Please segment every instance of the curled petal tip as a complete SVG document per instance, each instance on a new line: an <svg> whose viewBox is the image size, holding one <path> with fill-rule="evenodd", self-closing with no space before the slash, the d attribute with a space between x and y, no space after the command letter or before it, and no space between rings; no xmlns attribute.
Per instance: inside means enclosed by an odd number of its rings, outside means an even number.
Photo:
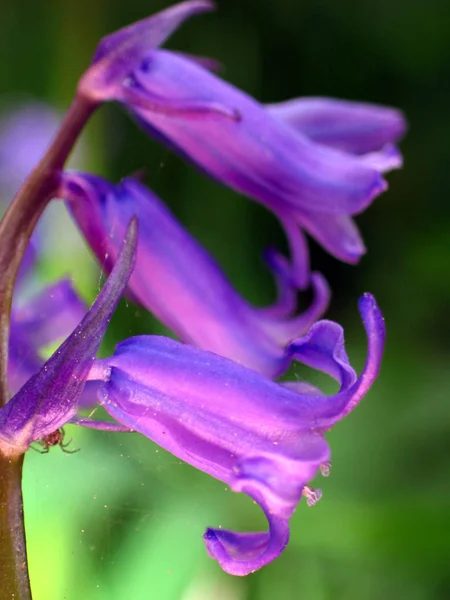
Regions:
<svg viewBox="0 0 450 600"><path fill-rule="evenodd" d="M403 158L398 148L392 144L386 144L381 150L369 153L361 157L361 162L367 166L371 167L382 173L384 173L394 169L400 169L403 165Z"/></svg>
<svg viewBox="0 0 450 600"><path fill-rule="evenodd" d="M203 12L212 11L216 9L216 4L209 0L186 0L186 1L178 4L178 8L189 7L192 12L196 11Z"/></svg>
<svg viewBox="0 0 450 600"><path fill-rule="evenodd" d="M358 307L369 337L375 335L382 344L384 342L385 334L385 323L384 318L374 296L370 293L365 292L358 302Z"/></svg>
<svg viewBox="0 0 450 600"><path fill-rule="evenodd" d="M331 296L331 290L329 285L327 281L323 275L319 272L312 272L311 277L311 281L312 287L318 297L320 297L322 302L324 306L324 312L328 306Z"/></svg>
<svg viewBox="0 0 450 600"><path fill-rule="evenodd" d="M209 555L218 562L224 571L235 576L245 576L255 572L278 557L287 545L289 537L289 531L287 525L282 527L276 536L272 537L269 532L249 533L240 533L219 529L208 528L203 537Z"/></svg>
<svg viewBox="0 0 450 600"><path fill-rule="evenodd" d="M157 48L185 21L193 15L213 10L216 5L208 0L189 0L172 6L158 13L129 25L104 37L97 46L91 65L80 80L78 87L78 93L91 101L95 103L116 98L117 88L120 81L126 79L132 65L141 59L144 54Z"/></svg>
<svg viewBox="0 0 450 600"><path fill-rule="evenodd" d="M370 292L365 292L359 300L358 304L361 311L365 309L365 307L373 307L377 306L375 298Z"/></svg>
<svg viewBox="0 0 450 600"><path fill-rule="evenodd" d="M391 168L401 168L403 165L403 156L398 147L393 144L387 144L383 150L385 156L391 159Z"/></svg>
<svg viewBox="0 0 450 600"><path fill-rule="evenodd" d="M362 245L354 248L355 249L347 248L346 250L348 253L345 261L349 264L355 265L360 263L361 259L367 252L365 245Z"/></svg>
<svg viewBox="0 0 450 600"><path fill-rule="evenodd" d="M382 318L381 312L377 304L375 297L369 292L365 292L361 297L358 302L358 306L360 313L363 318L369 313L373 313Z"/></svg>
<svg viewBox="0 0 450 600"><path fill-rule="evenodd" d="M379 175L376 180L368 196L368 200L367 204L369 204L379 195L388 189L388 184L386 180L380 175ZM362 207L366 209L366 206Z"/></svg>

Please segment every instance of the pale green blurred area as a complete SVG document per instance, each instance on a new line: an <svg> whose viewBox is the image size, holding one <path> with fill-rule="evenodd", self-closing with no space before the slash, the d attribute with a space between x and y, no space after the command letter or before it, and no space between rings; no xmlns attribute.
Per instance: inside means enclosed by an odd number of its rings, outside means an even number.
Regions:
<svg viewBox="0 0 450 600"><path fill-rule="evenodd" d="M381 378L360 407L328 435L334 456L331 477L317 480L324 498L312 509L301 503L292 521L291 542L275 563L244 579L227 577L206 554L201 537L207 525L252 531L266 526L260 509L249 500L186 465L136 434L109 434L66 427L77 454L65 454L55 447L47 456L29 451L26 461L25 494L31 573L35 600L150 600L259 600L307 598L311 600L444 600L450 598L450 316L450 223L448 166L450 123L450 22L446 0L335 2L331 0L222 0L218 13L194 19L172 38L168 46L217 58L224 63L223 76L266 102L302 95L326 95L391 104L405 109L411 128L403 145L405 169L389 176L391 187L358 221L370 252L357 268L340 264L311 243L313 266L327 275L335 293L330 316L345 325L349 354L361 368L366 345L356 308L357 298L366 290L374 292L386 316L388 340ZM266 245L286 246L280 227L261 207L210 181L140 132L119 107L105 107L86 130L78 166L115 179L144 167L147 181L215 255L239 289L255 303L264 304L273 298L272 283L259 258ZM165 1L128 0L116 5L100 0L22 2L3 0L0 27L0 95L10 98L39 98L64 110L100 35L170 4ZM90 300L99 289L99 275L86 249L61 213L50 225L54 250L48 251L39 273L44 281L69 272ZM164 331L146 312L123 301L108 333L106 349L130 334ZM310 376L299 365L291 375Z"/></svg>

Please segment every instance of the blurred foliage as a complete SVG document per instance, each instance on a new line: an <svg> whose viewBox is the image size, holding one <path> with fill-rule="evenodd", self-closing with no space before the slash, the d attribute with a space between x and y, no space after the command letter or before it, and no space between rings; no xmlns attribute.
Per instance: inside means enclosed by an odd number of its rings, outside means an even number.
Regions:
<svg viewBox="0 0 450 600"><path fill-rule="evenodd" d="M384 311L388 328L388 341L382 376L360 408L328 435L333 451L332 476L320 482L325 497L311 510L303 502L294 517L290 544L278 561L244 580L226 576L207 556L200 536L207 525L246 529L266 526L258 509L247 497L235 494L136 435L117 435L66 428L80 452L69 456L55 448L47 457L29 451L26 462L25 496L32 581L36 600L89 599L140 600L272 600L446 599L450 597L450 472L448 446L450 430L450 298L448 172L450 29L446 0L359 0L221 0L217 14L195 18L174 35L167 45L222 60L224 77L266 103L302 95L325 95L378 102L403 108L411 126L403 145L405 170L389 175L391 187L358 221L370 252L357 267L340 264L311 242L313 267L326 273L335 294L330 316L346 326L350 355L363 362L364 342L356 309L357 298L365 289L375 293ZM147 183L166 200L186 225L215 255L238 288L255 303L267 303L275 291L259 257L268 244L286 245L279 225L263 208L209 180L143 134L117 106L103 108L89 126L84 140L90 150L83 166L115 179L144 167ZM39 98L64 110L100 36L169 5L165 0L108 3L104 0L3 0L0 24L0 96L10 98ZM86 250L62 255L69 225L54 221L55 253L47 255L43 278L70 271L92 299L98 288L98 274L86 280ZM132 333L164 330L145 312L123 302L108 333L108 345Z"/></svg>

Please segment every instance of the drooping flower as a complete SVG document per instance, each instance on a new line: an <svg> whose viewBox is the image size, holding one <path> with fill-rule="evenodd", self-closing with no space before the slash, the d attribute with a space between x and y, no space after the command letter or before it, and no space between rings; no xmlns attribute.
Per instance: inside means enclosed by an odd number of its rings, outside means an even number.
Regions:
<svg viewBox="0 0 450 600"><path fill-rule="evenodd" d="M325 475L329 469L330 450L323 434L358 404L378 375L384 342L384 322L373 297L367 294L360 300L360 310L368 339L368 358L359 378L347 360L342 327L330 321L318 321L307 335L292 342L286 350L290 357L328 374L338 381L340 388L336 394L329 396L305 382L276 383L257 372L216 354L168 339L155 336L139 336L121 342L112 357L100 360L95 357L107 325L132 271L137 241L137 219L133 218L127 230L122 248L109 278L92 307L72 333L44 365L35 372L0 411L0 453L7 457L21 455L36 440L52 445L57 430L68 422L105 430L139 432L187 462L229 485L232 490L245 492L261 506L269 521L269 531L261 533L238 533L221 529L208 529L204 537L208 552L229 574L246 575L274 560L285 549L289 536L289 521L302 495L311 506L320 498L321 492L308 486L320 468ZM117 423L109 423L80 419L77 415L80 397L88 380L98 385L100 402ZM37 339L40 330L38 322L34 327Z"/></svg>
<svg viewBox="0 0 450 600"><path fill-rule="evenodd" d="M158 47L189 16L212 9L213 4L202 0L191 0L177 5L107 36L99 45L92 64L80 82L79 91L97 102L115 100L125 105L151 135L164 142L219 181L262 203L276 214L286 231L293 258L292 276L298 285L303 287L309 284L309 267L306 246L300 227L314 237L334 256L351 263L357 262L366 249L351 218L365 209L387 186L381 173L401 165L401 157L392 143L398 140L406 127L399 111L383 107L325 99L297 101L265 107L243 92L217 77L196 60Z"/></svg>
<svg viewBox="0 0 450 600"><path fill-rule="evenodd" d="M176 220L165 205L148 188L130 177L116 186L94 175L67 172L62 175L60 193L68 202L71 213L103 266L108 270L114 263L126 226L133 215L138 217L140 226L135 269L130 278L128 287L133 298L154 314L184 341L234 360L259 371L269 377L276 377L288 368L291 358L284 350L289 341L302 335L322 316L328 305L329 295L328 285L320 274L312 274L314 298L310 307L303 313L295 315L297 290L289 278L287 262L273 254L271 260L280 288L279 301L273 306L262 309L253 307L238 294L210 255Z"/></svg>
<svg viewBox="0 0 450 600"><path fill-rule="evenodd" d="M359 378L348 362L341 326L329 321L321 321L315 324L307 335L293 342L288 349L292 357L309 366L327 373L339 382L340 388L336 395L326 396L306 382L275 383L259 374L227 359L166 338L151 336L139 336L120 343L112 357L95 361L90 378L105 381L99 392L104 408L121 424L146 436L176 456L229 485L233 491L246 493L260 505L267 517L270 530L259 533L239 533L222 529L208 529L204 537L208 552L231 575L247 575L275 559L284 550L289 538L289 521L303 495L312 506L322 493L307 486L319 469L326 475L329 470L330 450L323 434L355 407L371 386L379 371L385 333L383 319L373 297L367 294L360 300L360 310L368 339L368 354L365 366Z"/></svg>
<svg viewBox="0 0 450 600"><path fill-rule="evenodd" d="M120 253L110 276L93 305L73 331L50 358L33 373L5 406L0 409L0 453L7 457L23 454L33 442L41 440L52 434L69 421L77 421L76 416L78 404L103 336L113 312L124 290L133 266L137 234L137 223L134 218L130 224ZM25 330L21 329L29 321L31 339L37 343L44 342L52 335L52 326L60 333L61 329L57 321L70 307L64 305L71 295L66 293L63 282L54 288L61 296L56 303L60 308L59 313L55 312L56 322L50 317L41 322L38 301L30 311L19 312L18 324L15 328L16 340L25 338ZM114 425L109 424L95 423L94 427L114 430ZM45 313L49 308L49 304L45 300L42 304ZM20 353L21 343L13 342ZM63 324L67 327L67 321L64 317ZM82 423L89 426L89 421Z"/></svg>

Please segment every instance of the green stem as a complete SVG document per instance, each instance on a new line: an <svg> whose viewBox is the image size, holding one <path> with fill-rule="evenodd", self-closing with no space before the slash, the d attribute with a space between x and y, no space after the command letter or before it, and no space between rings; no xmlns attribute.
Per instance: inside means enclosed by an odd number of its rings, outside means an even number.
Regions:
<svg viewBox="0 0 450 600"><path fill-rule="evenodd" d="M56 193L59 185L59 175L81 131L96 107L90 100L77 93L55 138L43 157L21 187L7 211L0 224L0 407L5 405L9 398L7 380L7 371L11 304L14 285L19 267L31 236L39 218L48 203ZM31 592L28 573L23 512L23 505L21 485L23 456L10 460L0 455L0 600L31 600Z"/></svg>

